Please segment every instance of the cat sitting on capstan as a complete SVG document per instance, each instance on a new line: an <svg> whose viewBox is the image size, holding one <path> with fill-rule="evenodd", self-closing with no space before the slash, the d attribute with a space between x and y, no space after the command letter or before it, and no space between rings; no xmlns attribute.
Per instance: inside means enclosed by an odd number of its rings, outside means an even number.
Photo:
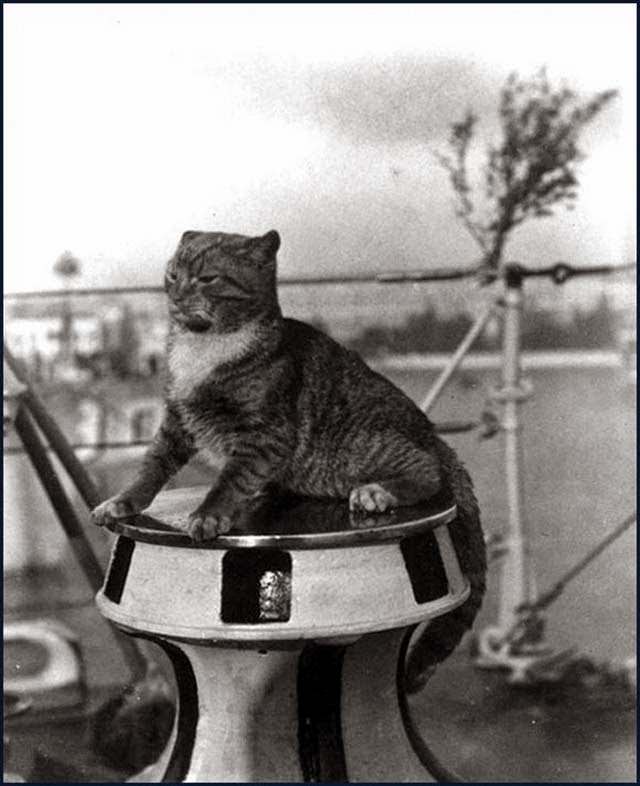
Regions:
<svg viewBox="0 0 640 786"><path fill-rule="evenodd" d="M205 498L189 518L188 530L193 540L209 539L230 530L244 505L271 485L304 496L345 499L355 514L371 514L429 499L439 492L448 493L457 505L458 517L449 527L461 565L471 583L471 597L456 612L462 626L453 647L478 610L485 587L485 553L477 503L469 476L450 447L437 436L430 421L400 389L368 367L359 356L307 324L282 317L276 290L276 254L281 242L275 230L257 238L227 233L186 231L167 266L165 282L169 308L168 369L165 417L135 479L127 488L92 511L95 524L130 516L146 508L170 478L197 453L216 469L216 480Z"/></svg>

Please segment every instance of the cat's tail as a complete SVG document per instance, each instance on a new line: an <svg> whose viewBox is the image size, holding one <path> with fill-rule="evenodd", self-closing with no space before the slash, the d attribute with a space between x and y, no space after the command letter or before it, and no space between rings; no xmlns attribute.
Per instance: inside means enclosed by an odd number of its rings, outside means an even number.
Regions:
<svg viewBox="0 0 640 786"><path fill-rule="evenodd" d="M457 518L448 527L461 569L470 584L470 595L462 605L450 612L431 621L418 641L413 644L408 656L406 667L407 689L417 689L426 681L436 665L449 656L457 646L465 633L470 629L481 606L486 587L486 573L487 567L485 543L480 520L480 513L470 477L452 449L439 440L436 447L441 463L443 480L451 492L456 503L458 512Z"/></svg>

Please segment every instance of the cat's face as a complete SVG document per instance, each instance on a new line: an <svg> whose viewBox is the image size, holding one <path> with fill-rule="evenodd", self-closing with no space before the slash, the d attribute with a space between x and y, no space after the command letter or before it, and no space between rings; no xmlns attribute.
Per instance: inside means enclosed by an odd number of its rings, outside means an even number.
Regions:
<svg viewBox="0 0 640 786"><path fill-rule="evenodd" d="M167 264L165 283L171 319L186 329L195 332L227 333L236 330L245 324L263 315L277 312L276 277L276 253L281 242L278 233L272 230L263 236L255 238L226 233L189 231L184 233L176 251Z"/></svg>

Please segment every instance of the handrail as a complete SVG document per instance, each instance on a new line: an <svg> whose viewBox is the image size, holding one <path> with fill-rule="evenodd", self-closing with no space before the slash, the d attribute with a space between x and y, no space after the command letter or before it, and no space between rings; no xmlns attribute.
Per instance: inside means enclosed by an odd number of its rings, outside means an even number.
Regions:
<svg viewBox="0 0 640 786"><path fill-rule="evenodd" d="M618 272L629 271L636 268L636 263L628 263L621 265L615 265L573 266L563 262L559 262L549 266L538 268L528 268L517 263L508 263L504 268L504 278L515 275L521 278L536 277L550 277L555 284L563 284L570 278L578 276L601 275L606 275Z"/></svg>
<svg viewBox="0 0 640 786"><path fill-rule="evenodd" d="M391 271L374 274L369 273L345 275L332 275L320 277L285 277L278 280L278 286L331 285L342 284L365 283L396 284L400 283L457 280L477 276L477 268L449 268L426 271ZM165 289L160 285L142 285L129 287L112 287L77 289L44 290L4 294L4 299L18 300L23 299L53 297L146 294L163 294Z"/></svg>
<svg viewBox="0 0 640 786"><path fill-rule="evenodd" d="M152 442L152 438L148 439L141 439L110 441L70 442L68 446L74 450L94 450L99 451L106 450L125 449L149 446ZM474 421L441 421L434 424L435 432L441 434L464 433L476 429L480 424ZM20 455L26 452L23 448L15 444L14 446L5 446L3 449L3 455ZM47 451L54 449L47 447Z"/></svg>
<svg viewBox="0 0 640 786"><path fill-rule="evenodd" d="M20 394L20 400L27 405L31 416L38 427L43 433L78 490L87 507L91 509L98 505L101 500L99 491L81 461L80 462L54 418L52 418L46 406L28 383L28 375L21 362L14 357L5 341L3 347L3 356L4 362L16 380L23 385L23 390Z"/></svg>
<svg viewBox="0 0 640 786"><path fill-rule="evenodd" d="M438 282L458 280L486 275L486 269L481 266L459 268L436 268L432 270L390 271L375 274L371 273L317 277L284 277L278 280L279 286L332 285L362 283L393 284ZM495 278L503 278L515 272L522 277L549 277L559 285L574 276L605 275L628 271L636 268L635 262L618 265L576 266L561 261L542 268L528 268L516 262L507 263ZM160 294L165 291L161 285L144 285L128 287L111 287L76 289L38 290L3 294L4 300L23 300L36 298L144 294Z"/></svg>

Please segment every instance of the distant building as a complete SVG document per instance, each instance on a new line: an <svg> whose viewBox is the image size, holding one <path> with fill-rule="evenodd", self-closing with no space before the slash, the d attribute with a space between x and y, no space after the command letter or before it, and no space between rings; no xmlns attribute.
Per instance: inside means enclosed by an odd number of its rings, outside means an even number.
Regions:
<svg viewBox="0 0 640 786"><path fill-rule="evenodd" d="M105 419L101 426L111 442L127 443L151 440L159 427L164 413L164 402L160 394L139 393L134 390L114 388L110 405L103 413ZM97 440L102 436L96 433L93 439Z"/></svg>
<svg viewBox="0 0 640 786"><path fill-rule="evenodd" d="M74 315L73 319L72 348L74 352L84 355L92 355L100 352L104 349L103 344L102 320L98 316L92 315Z"/></svg>
<svg viewBox="0 0 640 786"><path fill-rule="evenodd" d="M69 339L69 346L66 346L64 320L63 316L47 317L16 317L7 320L5 326L5 337L12 352L26 363L39 378L51 381L55 379L73 381L86 377L88 371L78 368L74 360L75 355L92 356L102 352L102 330L100 316L84 314L74 314L71 322L72 330Z"/></svg>
<svg viewBox="0 0 640 786"><path fill-rule="evenodd" d="M164 313L160 315L144 312L136 315L139 335L138 360L139 372L146 375L155 375L161 367L164 360L167 331L167 319Z"/></svg>
<svg viewBox="0 0 640 786"><path fill-rule="evenodd" d="M12 352L18 357L28 360L37 352L43 359L53 359L61 352L62 317L22 317L8 320L5 325L5 337Z"/></svg>

